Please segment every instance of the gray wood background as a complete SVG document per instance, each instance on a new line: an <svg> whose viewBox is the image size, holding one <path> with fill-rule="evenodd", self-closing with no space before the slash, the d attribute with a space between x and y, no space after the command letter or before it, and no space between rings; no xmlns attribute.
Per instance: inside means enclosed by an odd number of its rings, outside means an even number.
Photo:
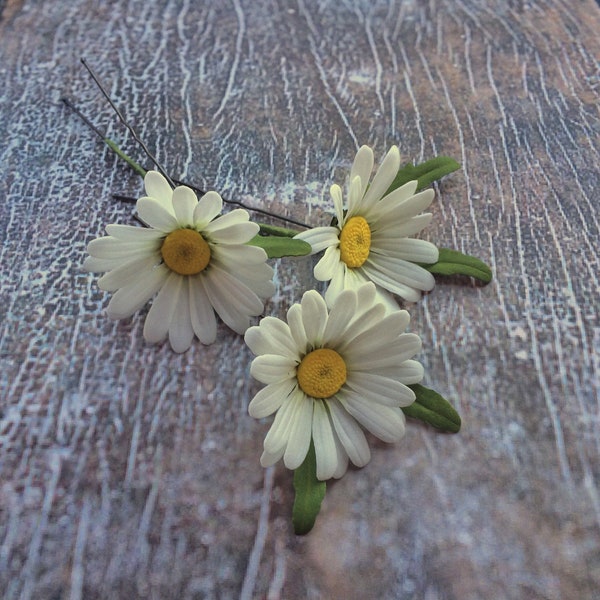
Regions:
<svg viewBox="0 0 600 600"><path fill-rule="evenodd" d="M0 3L0 591L6 599L182 598L597 599L600 582L599 228L598 213L600 138L600 10L594 0L255 0L191 1L6 0ZM402 443L392 446L374 441L372 464L330 485L317 526L306 538L295 538L291 529L292 475L280 465L265 471L258 462L268 422L256 422L247 415L247 403L260 386L249 377L250 354L239 337L221 326L218 343L176 355L166 346L150 347L141 339L144 313L114 324L103 313L109 298L81 268L87 242L100 234L108 222L131 222L132 208L111 200L112 192L139 195L142 185L59 101L66 94L128 151L138 153L78 62L85 55L170 173L244 201L324 225L331 182L343 183L358 144L371 144L378 159L396 142L407 161L444 154L457 158L464 168L437 186L434 221L424 237L481 257L494 267L495 281L485 288L457 280L442 282L419 304L410 306L414 329L424 338L425 381L457 405L465 424L459 435L444 435L412 422ZM280 316L313 284L310 258L275 263L278 289L266 312Z"/></svg>

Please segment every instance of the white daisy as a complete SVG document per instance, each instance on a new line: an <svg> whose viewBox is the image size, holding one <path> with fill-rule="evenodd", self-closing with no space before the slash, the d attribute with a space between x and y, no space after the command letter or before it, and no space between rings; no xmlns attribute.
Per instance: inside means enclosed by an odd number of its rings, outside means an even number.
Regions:
<svg viewBox="0 0 600 600"><path fill-rule="evenodd" d="M404 436L405 418L400 407L411 405L416 394L406 385L422 381L423 367L411 358L422 347L418 335L403 332L411 319L407 312L398 310L386 315L384 305L378 302L375 285L368 283L355 290L346 290L340 293L329 311L326 303L319 293L313 290L304 293L301 303L293 305L287 312L287 322L268 316L245 333L245 340L256 357L251 364L251 375L266 385L249 403L249 414L256 419L277 413L265 440L261 463L266 468L282 458L288 469L297 469L304 462L312 437L316 453L317 477L321 480L343 476L349 460L357 466L364 466L370 459L370 452L365 435L359 424L383 441L394 442Z"/></svg>
<svg viewBox="0 0 600 600"><path fill-rule="evenodd" d="M106 311L111 318L119 319L131 316L157 293L145 321L144 338L153 344L168 337L172 347L177 353L189 349L195 334L203 344L209 344L216 340L216 313L232 329L241 334L249 327L250 317L262 314L263 300L274 293L273 269L266 264L267 254L262 248L245 245L259 230L259 226L249 221L249 214L240 208L221 216L222 200L217 192L208 192L199 200L190 188L181 185L173 191L163 175L151 170L145 177L146 197L139 199L136 206L139 216L149 227L108 224L106 230L109 235L90 242L84 268L90 271L107 273L97 281L100 288L114 293Z"/></svg>
<svg viewBox="0 0 600 600"><path fill-rule="evenodd" d="M343 289L354 289L368 281L374 281L388 306L397 309L397 304L382 288L409 301L418 301L422 291L430 291L435 284L433 275L415 263L435 263L438 259L438 250L431 242L408 238L423 229L432 219L431 213L420 214L433 200L434 192L430 189L415 194L418 181L412 181L384 196L398 172L400 165L400 154L396 145L391 148L370 184L369 181L374 162L372 149L363 145L357 153L350 173L347 211L344 210L341 187L334 185L330 189L337 221L336 226L314 228L294 236L311 244L313 254L325 250L325 254L314 268L314 277L320 281L331 281L325 296L329 304Z"/></svg>

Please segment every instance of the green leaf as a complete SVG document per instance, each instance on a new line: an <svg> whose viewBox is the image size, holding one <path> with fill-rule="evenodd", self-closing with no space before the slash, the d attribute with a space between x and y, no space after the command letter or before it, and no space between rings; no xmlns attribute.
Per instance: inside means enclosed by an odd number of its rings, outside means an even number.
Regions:
<svg viewBox="0 0 600 600"><path fill-rule="evenodd" d="M288 237L284 237L272 235L262 235L258 234L247 243L250 245L257 246L262 248L266 251L269 258L278 258L286 256L304 256L310 254L312 248L310 244L302 240L298 240Z"/></svg>
<svg viewBox="0 0 600 600"><path fill-rule="evenodd" d="M418 180L417 192L423 189L436 181L460 168L460 164L452 158L444 156L439 156L417 165L409 163L402 167L400 169L394 180L386 192L386 195L410 181Z"/></svg>
<svg viewBox="0 0 600 600"><path fill-rule="evenodd" d="M458 251L445 248L439 248L439 260L433 264L420 264L423 268L435 274L448 275L466 275L479 280L487 284L492 280L492 272L490 267L482 261L472 256L464 254Z"/></svg>
<svg viewBox="0 0 600 600"><path fill-rule="evenodd" d="M326 482L317 480L316 473L316 455L312 438L306 458L300 467L295 470L293 482L295 493L292 515L292 521L296 535L306 535L313 527L326 491Z"/></svg>
<svg viewBox="0 0 600 600"><path fill-rule="evenodd" d="M416 399L414 403L407 407L402 407L402 410L406 416L419 419L437 428L447 432L456 433L460 430L461 424L461 418L455 409L438 393L419 384L408 385L416 393Z"/></svg>

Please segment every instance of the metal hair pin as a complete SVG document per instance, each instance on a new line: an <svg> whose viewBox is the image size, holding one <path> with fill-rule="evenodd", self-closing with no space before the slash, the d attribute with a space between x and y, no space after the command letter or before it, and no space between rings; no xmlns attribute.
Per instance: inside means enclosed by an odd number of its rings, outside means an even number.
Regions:
<svg viewBox="0 0 600 600"><path fill-rule="evenodd" d="M121 122L129 131L148 158L165 177L173 189L177 185L185 185L201 196L207 193L196 185L172 179L147 147L135 130L116 105L95 73L84 58L80 58L82 63L97 86ZM103 134L75 105L70 99L63 96L62 100L66 106L76 114L88 128L92 131L120 157L143 177L146 170L121 150L115 142ZM249 206L241 202L222 198L225 203L241 207L247 210L277 219L309 230L311 226L299 221L259 208ZM122 195L113 194L114 198L121 201L133 202L137 199Z"/></svg>

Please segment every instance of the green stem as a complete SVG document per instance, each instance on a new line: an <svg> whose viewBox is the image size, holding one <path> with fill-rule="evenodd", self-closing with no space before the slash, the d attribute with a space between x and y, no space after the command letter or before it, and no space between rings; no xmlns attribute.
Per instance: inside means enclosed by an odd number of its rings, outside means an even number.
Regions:
<svg viewBox="0 0 600 600"><path fill-rule="evenodd" d="M280 237L285 237L292 238L300 232L296 230L293 230L276 226L264 224L260 224L261 233L264 235L270 235Z"/></svg>
<svg viewBox="0 0 600 600"><path fill-rule="evenodd" d="M133 159L128 155L120 149L120 148L114 141L109 138L103 138L103 140L110 149L120 158L124 161L136 172L143 178L145 177L147 171Z"/></svg>

